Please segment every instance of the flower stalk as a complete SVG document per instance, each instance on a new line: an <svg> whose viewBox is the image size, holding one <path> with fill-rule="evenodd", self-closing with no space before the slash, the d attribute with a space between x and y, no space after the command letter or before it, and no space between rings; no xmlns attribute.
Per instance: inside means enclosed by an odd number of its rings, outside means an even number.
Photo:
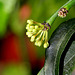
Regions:
<svg viewBox="0 0 75 75"><path fill-rule="evenodd" d="M52 27L50 27L49 23L43 22L45 23L39 23L35 21L31 20L27 20L27 24L28 23L26 27L27 30L26 35L29 37L31 37L30 41L33 42L35 41L35 45L40 47L44 42L44 46L43 44L44 48L47 48L49 46L48 41L48 30Z"/></svg>
<svg viewBox="0 0 75 75"><path fill-rule="evenodd" d="M44 48L47 48L49 46L48 39L48 30L52 29L51 28L51 26L55 20L58 16L62 18L66 17L68 13L68 12L73 5L75 4L75 0L69 0L68 2L61 7L60 8L60 9L55 12L47 21L43 23L39 23L35 21L31 20L27 20L27 24L28 23L26 27L27 30L26 35L29 37L31 37L30 41L32 42L35 41L35 45L40 47L43 43L44 45L43 44Z"/></svg>

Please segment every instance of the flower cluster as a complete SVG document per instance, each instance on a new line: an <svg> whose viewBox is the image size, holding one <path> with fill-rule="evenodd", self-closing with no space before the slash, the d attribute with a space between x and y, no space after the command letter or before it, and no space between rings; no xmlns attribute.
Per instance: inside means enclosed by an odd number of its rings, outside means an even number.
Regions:
<svg viewBox="0 0 75 75"><path fill-rule="evenodd" d="M58 16L62 17L62 18L66 17L67 13L68 15L68 10L65 8L61 8L58 12Z"/></svg>
<svg viewBox="0 0 75 75"><path fill-rule="evenodd" d="M43 44L44 48L47 48L49 46L48 39L48 30L52 27L50 27L49 23L43 22L45 23L39 23L32 20L27 20L27 24L28 23L26 27L27 30L26 35L29 37L31 37L30 41L32 42L35 41L35 45L40 47L44 42L44 46Z"/></svg>

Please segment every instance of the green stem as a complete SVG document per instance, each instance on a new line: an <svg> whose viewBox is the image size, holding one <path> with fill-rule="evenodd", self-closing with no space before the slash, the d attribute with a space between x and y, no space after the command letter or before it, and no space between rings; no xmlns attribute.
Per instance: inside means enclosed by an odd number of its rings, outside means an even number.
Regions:
<svg viewBox="0 0 75 75"><path fill-rule="evenodd" d="M69 11L70 8L75 4L75 0L69 0L68 2L61 7L59 8L65 8ZM60 10L57 10L46 22L50 24L51 26L53 22L54 22L58 15L58 11Z"/></svg>
<svg viewBox="0 0 75 75"><path fill-rule="evenodd" d="M53 22L54 22L58 15L58 10L54 13L55 14L51 16L46 22L50 24L51 26Z"/></svg>
<svg viewBox="0 0 75 75"><path fill-rule="evenodd" d="M71 7L75 4L75 0L70 0L65 4L64 8L67 8L65 9L70 10Z"/></svg>

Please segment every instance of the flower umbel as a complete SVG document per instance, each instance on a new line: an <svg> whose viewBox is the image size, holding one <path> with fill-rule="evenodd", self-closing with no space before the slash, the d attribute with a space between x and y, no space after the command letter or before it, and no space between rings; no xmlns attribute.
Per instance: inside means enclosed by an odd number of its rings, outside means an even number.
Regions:
<svg viewBox="0 0 75 75"><path fill-rule="evenodd" d="M61 8L58 12L58 16L62 17L62 18L66 17L67 13L68 15L68 10L65 8Z"/></svg>
<svg viewBox="0 0 75 75"><path fill-rule="evenodd" d="M35 21L31 20L27 20L27 24L28 23L26 27L27 30L26 35L29 37L31 37L30 41L32 42L35 41L35 45L40 47L42 44L43 43L45 44L43 45L45 49L46 48L49 46L48 39L48 30L52 27L48 24L50 23L43 22L45 23L39 23Z"/></svg>

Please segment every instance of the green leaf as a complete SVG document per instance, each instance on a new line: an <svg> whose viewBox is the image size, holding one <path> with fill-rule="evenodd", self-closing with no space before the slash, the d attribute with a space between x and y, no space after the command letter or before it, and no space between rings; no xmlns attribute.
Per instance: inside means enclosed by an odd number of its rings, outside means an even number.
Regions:
<svg viewBox="0 0 75 75"><path fill-rule="evenodd" d="M44 74L42 75L59 75L59 67L61 56L63 52L65 49L65 48L73 34L75 33L75 19L71 19L71 20L65 22L60 25L55 31L51 37L50 42L49 40L50 46L46 49L46 53L45 56L46 54L45 64L42 70L41 69L41 73L40 71L38 75L41 75L44 71Z"/></svg>
<svg viewBox="0 0 75 75"><path fill-rule="evenodd" d="M0 0L0 37L1 37L5 34L7 27L8 19L10 14L14 8L15 4L16 4L16 0Z"/></svg>
<svg viewBox="0 0 75 75"><path fill-rule="evenodd" d="M44 75L44 68L40 69L42 70L36 75Z"/></svg>
<svg viewBox="0 0 75 75"><path fill-rule="evenodd" d="M63 75L70 75L75 67L75 41L73 41L66 55L64 60L64 64Z"/></svg>

